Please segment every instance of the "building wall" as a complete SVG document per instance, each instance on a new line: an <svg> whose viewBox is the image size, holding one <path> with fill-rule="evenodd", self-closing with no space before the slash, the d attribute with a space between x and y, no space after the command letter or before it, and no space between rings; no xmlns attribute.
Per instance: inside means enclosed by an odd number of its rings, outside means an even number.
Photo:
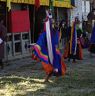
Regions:
<svg viewBox="0 0 95 96"><path fill-rule="evenodd" d="M93 9L94 8L95 10L95 0L89 0L91 4L91 9Z"/></svg>
<svg viewBox="0 0 95 96"><path fill-rule="evenodd" d="M26 41L28 43L32 42L31 41L30 38L31 36L29 31L29 35L27 32L19 33L12 33L9 31L7 35L8 36L8 40L5 44L5 59L7 60L8 59L9 60L17 58L19 58L30 55L28 49L25 48ZM30 4L24 2L23 4L19 2L18 3L14 2L11 3L11 11L16 10L22 10L22 4L24 7L24 4L27 8L28 10L29 6L34 6L32 5L35 4L31 0L27 0L28 1L31 1L33 4L28 5ZM61 21L64 17L64 19L69 17L66 17L67 13L66 14L67 10L66 11L66 13L64 9L66 8L62 8L63 7L65 6L61 6L61 8L58 8L59 12L58 11L59 18ZM50 3L45 3L46 0L41 0L42 4L41 2L41 5L46 5L46 6ZM70 8L70 4L68 2L67 6L68 5L67 7ZM33 17L34 16L34 12L33 12L33 16L32 16L33 18L34 20L34 17ZM15 40L15 38L20 38L17 40ZM19 1L21 0L13 0L15 1ZM32 34L37 34L39 33L35 33L35 32ZM21 1L27 1L25 0L23 0ZM28 38L26 37L28 34ZM44 6L43 6L44 8L46 7ZM4 1L6 0L2 0ZM38 16L40 16L39 14Z"/></svg>
<svg viewBox="0 0 95 96"><path fill-rule="evenodd" d="M8 31L7 32L7 37L8 39L6 43L5 44L5 60L12 60L18 58L24 57L27 56L31 55L29 54L28 45L31 41L30 36L31 38L30 31L28 33L27 31L23 32L14 32L16 33ZM21 10L19 11L23 10L24 7L28 10L27 4L26 6L25 4L23 8L22 4L16 4L12 3L11 6L11 12L17 10Z"/></svg>
<svg viewBox="0 0 95 96"><path fill-rule="evenodd" d="M65 8L58 8L58 15L59 21L63 20L66 21L68 17L67 16L67 9Z"/></svg>
<svg viewBox="0 0 95 96"><path fill-rule="evenodd" d="M82 22L82 6L79 5L82 5L82 0L75 0L75 6L72 10L71 8L71 19L70 17L71 21L72 24L72 20L73 22L76 16L79 18L80 22Z"/></svg>
<svg viewBox="0 0 95 96"><path fill-rule="evenodd" d="M82 26L82 22L85 21L87 21L87 15L89 14L90 10L90 4L89 0L75 0L75 8L71 9L71 23L77 15L77 17L78 17L81 23L81 27Z"/></svg>
<svg viewBox="0 0 95 96"><path fill-rule="evenodd" d="M90 33L91 33L94 25L95 19L95 0L89 0L90 2L90 9L91 9L88 15L88 25L87 30L88 28Z"/></svg>
<svg viewBox="0 0 95 96"><path fill-rule="evenodd" d="M83 20L86 21L88 20L87 17L90 11L90 1L88 0L82 0L82 8Z"/></svg>

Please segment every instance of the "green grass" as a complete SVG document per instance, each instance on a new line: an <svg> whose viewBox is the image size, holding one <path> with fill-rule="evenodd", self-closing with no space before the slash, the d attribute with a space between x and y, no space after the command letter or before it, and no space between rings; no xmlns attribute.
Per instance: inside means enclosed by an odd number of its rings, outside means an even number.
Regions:
<svg viewBox="0 0 95 96"><path fill-rule="evenodd" d="M72 64L68 63L67 72L64 78L62 77L58 78L58 80L55 80L55 77L53 77L50 79L50 83L44 83L45 74L43 70L41 68L41 64L38 68L37 65L31 65L22 67L15 70L11 70L11 71L4 75L0 76L0 96L95 96L95 69L94 71L95 66L93 62L93 64L89 62L88 63L90 64L84 64L82 61L82 64L70 65ZM15 74L10 74L12 72Z"/></svg>

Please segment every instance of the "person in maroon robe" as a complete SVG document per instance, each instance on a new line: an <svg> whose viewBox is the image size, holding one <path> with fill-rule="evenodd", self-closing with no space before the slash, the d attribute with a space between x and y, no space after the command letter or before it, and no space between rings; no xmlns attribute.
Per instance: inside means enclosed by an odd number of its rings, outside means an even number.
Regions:
<svg viewBox="0 0 95 96"><path fill-rule="evenodd" d="M2 19L0 19L0 65L2 70L4 67L3 61L2 61L4 57L4 42L6 38L6 27L4 25L4 20Z"/></svg>

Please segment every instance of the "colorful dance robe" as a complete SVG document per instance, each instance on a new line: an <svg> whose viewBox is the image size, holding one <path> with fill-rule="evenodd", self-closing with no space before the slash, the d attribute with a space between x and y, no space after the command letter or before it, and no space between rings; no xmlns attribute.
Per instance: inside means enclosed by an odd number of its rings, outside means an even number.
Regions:
<svg viewBox="0 0 95 96"><path fill-rule="evenodd" d="M77 42L77 47L76 51L75 58L79 60L83 60L83 54L82 47L79 40ZM67 59L68 57L69 59L70 53L70 43L68 43L65 48L64 51L63 58ZM71 57L72 59L74 58L72 57ZM71 55L73 55L72 53Z"/></svg>
<svg viewBox="0 0 95 96"><path fill-rule="evenodd" d="M58 45L59 33L57 32L53 34L52 32L51 36L52 42L53 56L53 64L51 64L49 59L47 45L46 32L42 32L44 33L40 33L42 34L40 35L36 44L32 46L33 50L33 54L32 58L35 57L36 57L36 60L40 59L42 63L42 65L47 75L48 74L52 73L56 76L59 75L57 76L65 75L66 70L66 66L62 60L61 56L62 58L60 51L55 47Z"/></svg>
<svg viewBox="0 0 95 96"><path fill-rule="evenodd" d="M73 25L71 29L71 35L70 40L67 44L64 50L64 52L63 56L65 59L70 57L70 55L71 55L72 60L74 55L75 57L75 59L82 60L83 58L82 46L81 45L80 40L77 35L79 35L77 33L79 32L77 31L78 29L75 23L73 23Z"/></svg>
<svg viewBox="0 0 95 96"><path fill-rule="evenodd" d="M91 36L89 49L90 52L95 54L95 23L94 25Z"/></svg>

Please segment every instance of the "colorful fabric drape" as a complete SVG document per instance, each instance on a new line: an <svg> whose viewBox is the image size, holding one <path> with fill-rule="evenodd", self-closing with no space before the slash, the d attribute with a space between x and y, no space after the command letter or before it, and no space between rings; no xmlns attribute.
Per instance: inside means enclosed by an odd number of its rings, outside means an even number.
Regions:
<svg viewBox="0 0 95 96"><path fill-rule="evenodd" d="M76 25L74 22L71 30L71 34L70 45L70 54L74 54L75 55L76 54L77 44L77 38Z"/></svg>
<svg viewBox="0 0 95 96"><path fill-rule="evenodd" d="M18 33L23 32L29 32L30 30L30 24L29 15L29 11L27 10L20 10L22 11L18 10L13 11L9 12L12 13L10 15L11 19L10 22L11 26L10 31L14 33L17 32L15 33L20 32Z"/></svg>
<svg viewBox="0 0 95 96"><path fill-rule="evenodd" d="M52 63L53 65L53 60L54 56L53 58L53 52L51 39L51 37L50 26L51 28L50 24L51 26L49 19L48 19L46 23L45 21L45 25L46 29L45 27L46 31L46 35L47 41L48 52L51 65Z"/></svg>
<svg viewBox="0 0 95 96"><path fill-rule="evenodd" d="M91 36L90 43L91 43L95 44L95 23L93 29Z"/></svg>
<svg viewBox="0 0 95 96"><path fill-rule="evenodd" d="M51 0L50 0L49 5L49 7L52 13L52 14L54 18L54 9L53 2L55 1Z"/></svg>
<svg viewBox="0 0 95 96"><path fill-rule="evenodd" d="M6 2L7 2L8 11L10 11L11 7L11 0L7 0Z"/></svg>
<svg viewBox="0 0 95 96"><path fill-rule="evenodd" d="M37 10L40 6L40 0L35 0L35 6Z"/></svg>
<svg viewBox="0 0 95 96"><path fill-rule="evenodd" d="M71 38L70 36L70 42L68 42L65 48L65 50L63 56L65 58L73 59L74 61L74 58L80 60L84 59L83 58L83 56L82 47L80 42L80 38L78 38L78 34L76 33L78 33L77 24L74 22L73 22L71 30L71 36L70 34Z"/></svg>
<svg viewBox="0 0 95 96"><path fill-rule="evenodd" d="M90 52L95 54L95 23L93 29L91 36L89 49L88 49Z"/></svg>
<svg viewBox="0 0 95 96"><path fill-rule="evenodd" d="M47 74L49 74L52 70L52 72L56 71L56 73L54 73L55 76L57 72L57 76L58 75L64 75L66 71L66 66L62 60L62 58L60 57L62 57L60 52L57 48L56 46L58 45L59 39L59 31L51 28L51 25L50 28L51 39L52 53L53 57L52 60L53 60L52 63L50 59L52 59L49 57L49 53L47 41L47 35L46 37L47 34L45 30L42 34L41 32L41 36L40 34L39 38L36 44L32 47L33 49L33 54L42 61L42 64Z"/></svg>

